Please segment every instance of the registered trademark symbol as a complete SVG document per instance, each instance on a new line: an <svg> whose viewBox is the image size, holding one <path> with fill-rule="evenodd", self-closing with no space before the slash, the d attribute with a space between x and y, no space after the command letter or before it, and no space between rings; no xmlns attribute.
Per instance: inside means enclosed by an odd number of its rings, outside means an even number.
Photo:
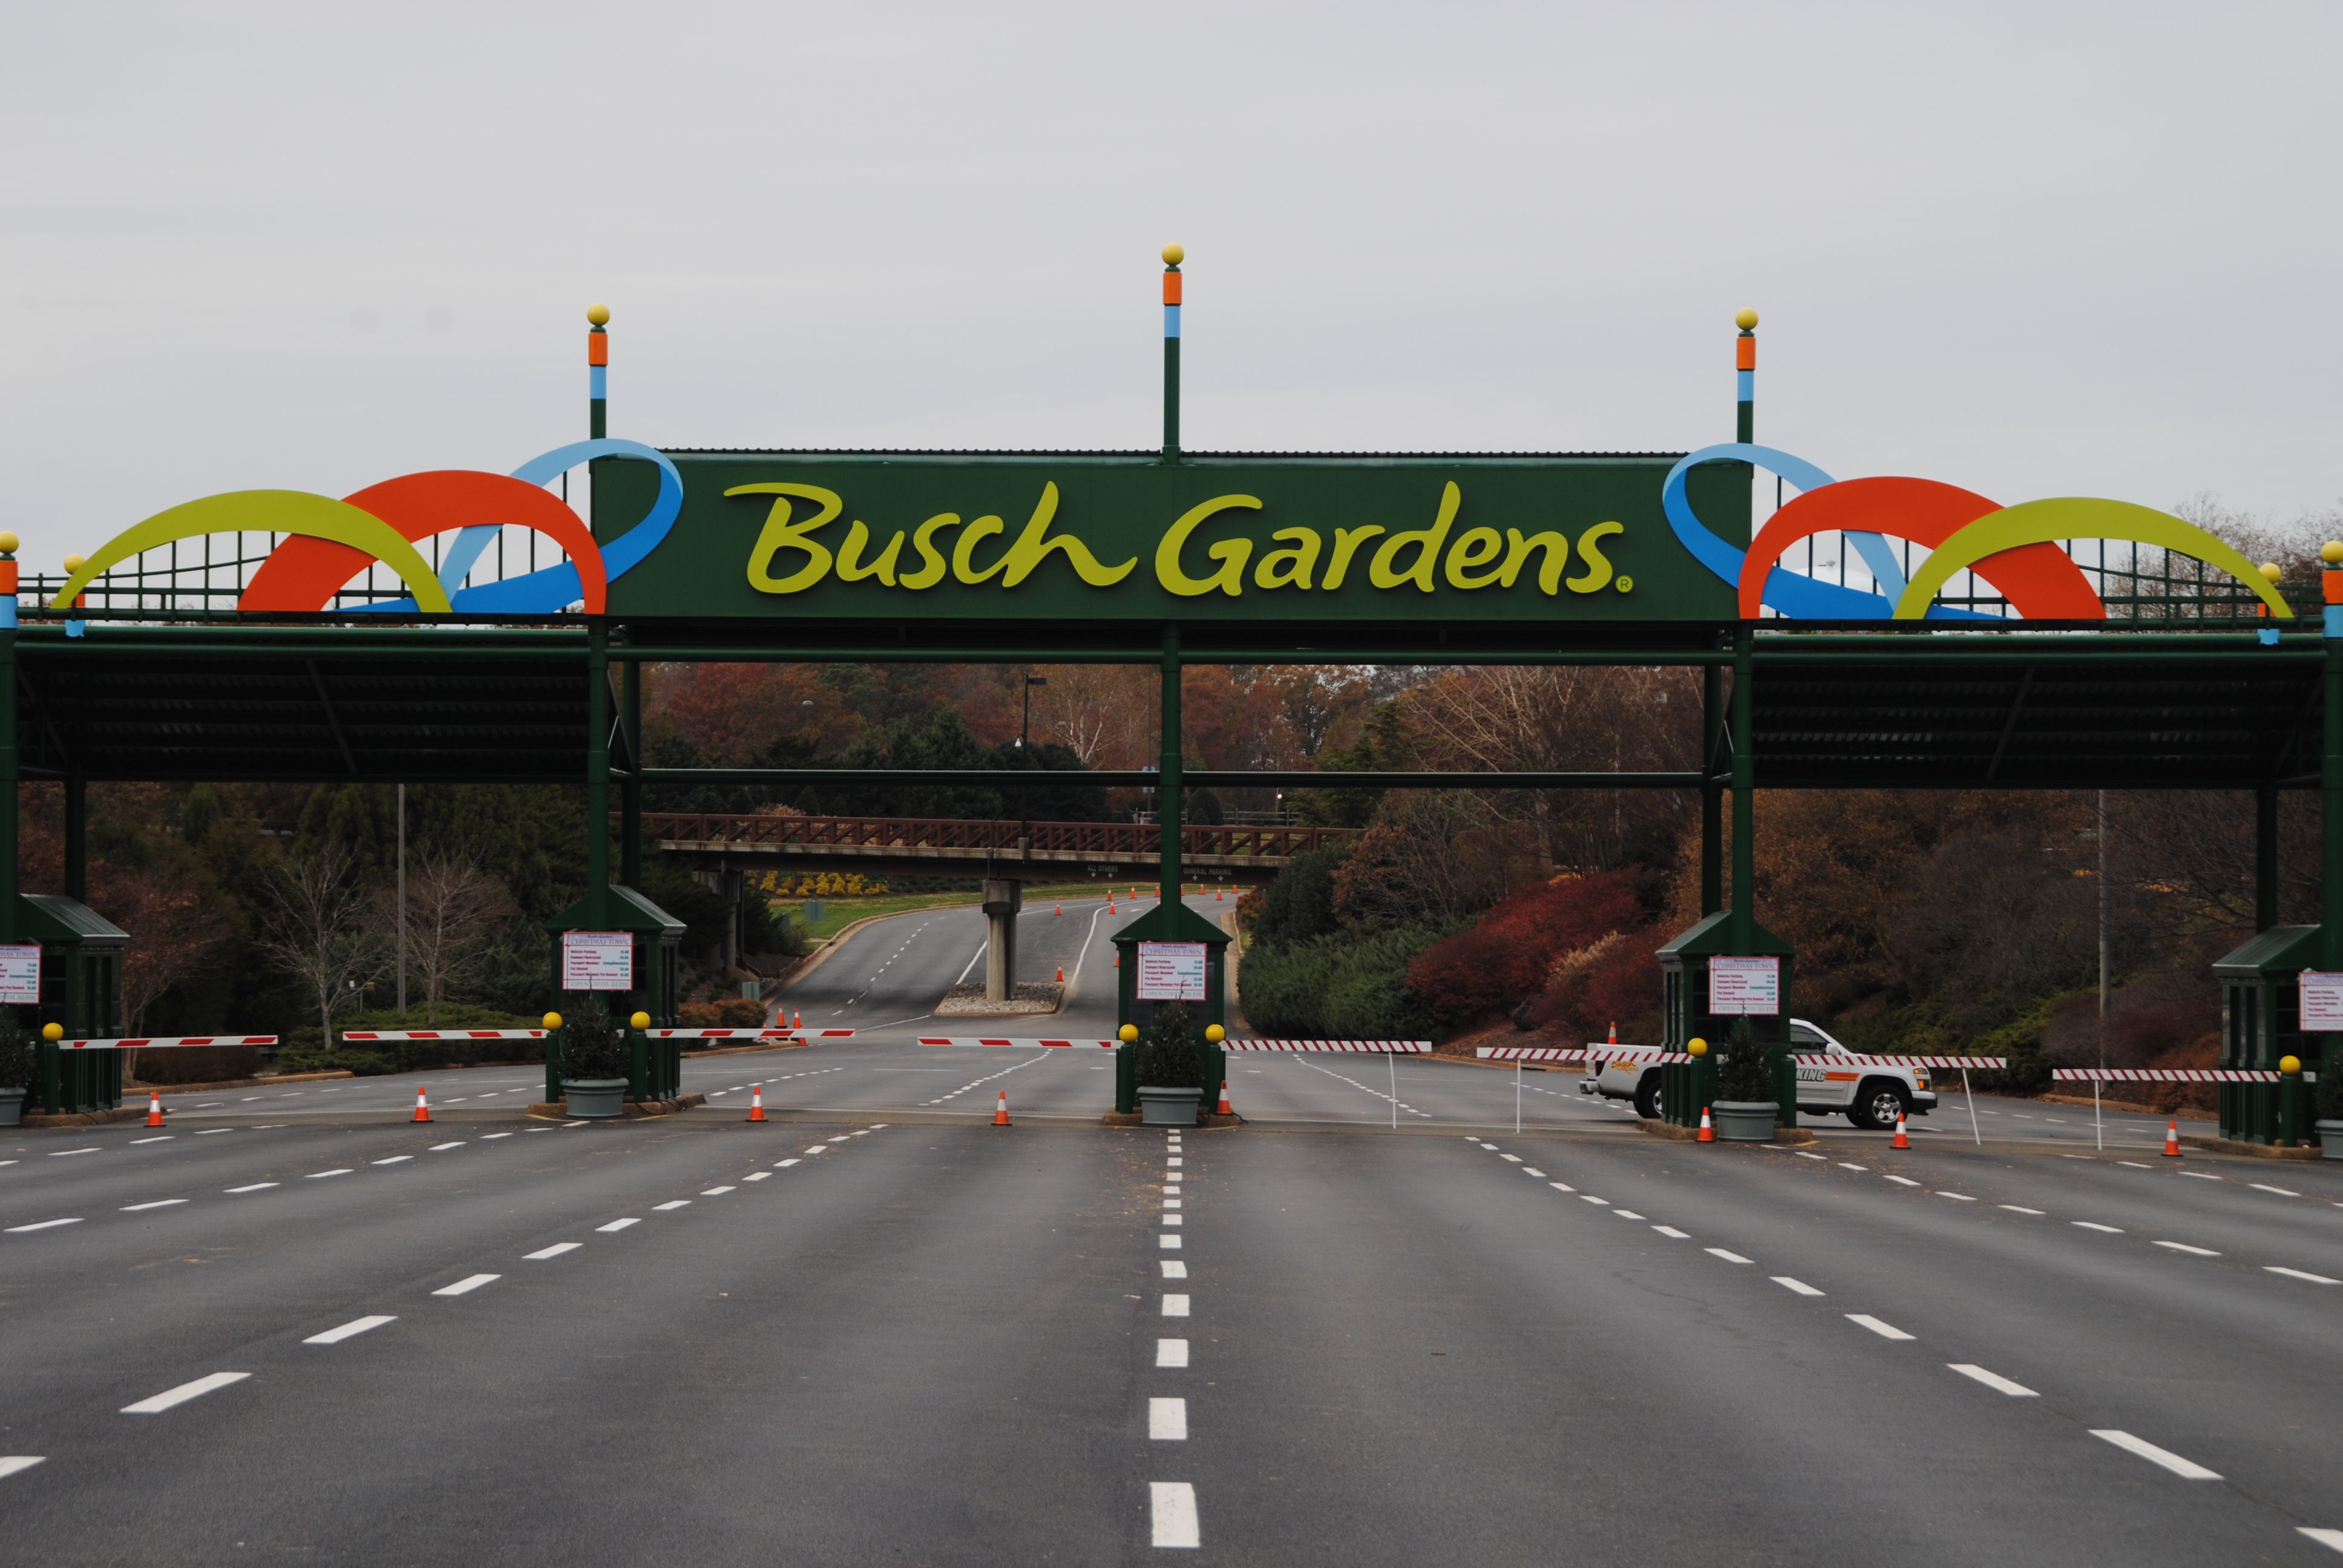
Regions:
<svg viewBox="0 0 2343 1568"><path fill-rule="evenodd" d="M1628 576L1623 575L1616 578L1616 586L1619 592L1625 593L1631 591L1633 587L1633 578Z"/></svg>

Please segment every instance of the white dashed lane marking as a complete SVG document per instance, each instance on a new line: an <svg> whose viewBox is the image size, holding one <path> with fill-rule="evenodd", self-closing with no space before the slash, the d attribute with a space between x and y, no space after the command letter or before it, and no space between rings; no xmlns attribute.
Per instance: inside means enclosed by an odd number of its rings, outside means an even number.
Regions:
<svg viewBox="0 0 2343 1568"><path fill-rule="evenodd" d="M1190 1348L1188 1340L1162 1338L1158 1340L1156 1367L1160 1369L1186 1369L1189 1365Z"/></svg>
<svg viewBox="0 0 2343 1568"><path fill-rule="evenodd" d="M1846 1313L1848 1320L1887 1340L1896 1341L1911 1341L1916 1337L1869 1314Z"/></svg>
<svg viewBox="0 0 2343 1568"><path fill-rule="evenodd" d="M10 1477L45 1462L45 1456L19 1455L0 1455L0 1479Z"/></svg>
<svg viewBox="0 0 2343 1568"><path fill-rule="evenodd" d="M525 1261L544 1261L558 1257L580 1248L582 1243L566 1241L548 1246L537 1251L525 1255Z"/></svg>
<svg viewBox="0 0 2343 1568"><path fill-rule="evenodd" d="M1182 1397L1152 1397L1149 1402L1149 1436L1151 1441L1184 1441L1188 1438L1186 1402Z"/></svg>
<svg viewBox="0 0 2343 1568"><path fill-rule="evenodd" d="M6 1233L16 1234L35 1232L84 1222L80 1217L56 1219L7 1228Z"/></svg>
<svg viewBox="0 0 2343 1568"><path fill-rule="evenodd" d="M2011 1397L2039 1397L2035 1391L1973 1363L1948 1363L1948 1369Z"/></svg>
<svg viewBox="0 0 2343 1568"><path fill-rule="evenodd" d="M2335 1279L2287 1267L2271 1265L2265 1267L2265 1271L2306 1282L2324 1285L2334 1285L2343 1282Z"/></svg>
<svg viewBox="0 0 2343 1568"><path fill-rule="evenodd" d="M1161 1300L1161 1316L1185 1318L1191 1316L1190 1295L1166 1293Z"/></svg>
<svg viewBox="0 0 2343 1568"><path fill-rule="evenodd" d="M1825 1295L1824 1292L1790 1276L1773 1276L1774 1282L1795 1294L1807 1297L1819 1297Z"/></svg>
<svg viewBox="0 0 2343 1568"><path fill-rule="evenodd" d="M1157 1548L1196 1549L1201 1546L1200 1528L1193 1484L1186 1483L1150 1483L1152 1545Z"/></svg>
<svg viewBox="0 0 2343 1568"><path fill-rule="evenodd" d="M2217 1473L2126 1432L2113 1429L2093 1429L2092 1435L2157 1465L2186 1480L2218 1480L2222 1477Z"/></svg>
<svg viewBox="0 0 2343 1568"><path fill-rule="evenodd" d="M596 1228L598 1232L607 1233L618 1231L640 1222L638 1216L620 1219Z"/></svg>
<svg viewBox="0 0 2343 1568"><path fill-rule="evenodd" d="M470 1293L500 1278L498 1273L478 1273L430 1292L436 1296L452 1297Z"/></svg>
<svg viewBox="0 0 2343 1568"><path fill-rule="evenodd" d="M248 1378L251 1374L240 1372L212 1373L122 1408L121 1414L157 1414L187 1402Z"/></svg>
<svg viewBox="0 0 2343 1568"><path fill-rule="evenodd" d="M186 1203L188 1200L177 1198L148 1201L123 1207L121 1212L136 1212Z"/></svg>
<svg viewBox="0 0 2343 1568"><path fill-rule="evenodd" d="M307 1338L303 1342L307 1344L323 1345L334 1344L396 1321L393 1315L371 1315L354 1320L337 1327Z"/></svg>

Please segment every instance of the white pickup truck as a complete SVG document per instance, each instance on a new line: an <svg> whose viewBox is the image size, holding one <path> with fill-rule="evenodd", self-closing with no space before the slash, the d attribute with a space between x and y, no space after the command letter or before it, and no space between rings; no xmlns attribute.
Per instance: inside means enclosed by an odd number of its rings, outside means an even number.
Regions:
<svg viewBox="0 0 2343 1568"><path fill-rule="evenodd" d="M1831 1058L1858 1055L1808 1020L1790 1020L1791 1051L1798 1060L1799 1110L1807 1113L1844 1113L1855 1127L1876 1131L1892 1130L1899 1112L1912 1116L1926 1115L1938 1103L1924 1068L1833 1066ZM1580 1084L1582 1093L1633 1101L1639 1115L1652 1120L1661 1116L1661 1071L1655 1064L1614 1060L1590 1073Z"/></svg>

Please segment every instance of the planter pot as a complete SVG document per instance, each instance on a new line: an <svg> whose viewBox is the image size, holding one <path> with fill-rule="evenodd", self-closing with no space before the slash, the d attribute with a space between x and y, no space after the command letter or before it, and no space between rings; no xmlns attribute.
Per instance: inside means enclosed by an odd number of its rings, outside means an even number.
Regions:
<svg viewBox="0 0 2343 1568"><path fill-rule="evenodd" d="M2315 1124L2324 1160L2343 1160L2343 1121L2318 1120ZM6 1111L5 1107L0 1107L0 1125L6 1124Z"/></svg>
<svg viewBox="0 0 2343 1568"><path fill-rule="evenodd" d="M23 1107L28 1092L25 1088L0 1088L0 1126L15 1126L20 1124ZM2343 1146L2343 1133L2338 1133L2336 1142Z"/></svg>
<svg viewBox="0 0 2343 1568"><path fill-rule="evenodd" d="M588 1080L563 1080L567 1115L574 1119L616 1119L620 1117L628 1081L624 1078Z"/></svg>
<svg viewBox="0 0 2343 1568"><path fill-rule="evenodd" d="M1712 1120L1716 1137L1725 1141L1770 1141L1776 1136L1780 1106L1775 1101L1739 1102L1721 1101L1711 1106Z"/></svg>
<svg viewBox="0 0 2343 1568"><path fill-rule="evenodd" d="M1141 1087L1137 1090L1143 1125L1193 1127L1198 1123L1198 1109L1202 1091L1198 1087Z"/></svg>

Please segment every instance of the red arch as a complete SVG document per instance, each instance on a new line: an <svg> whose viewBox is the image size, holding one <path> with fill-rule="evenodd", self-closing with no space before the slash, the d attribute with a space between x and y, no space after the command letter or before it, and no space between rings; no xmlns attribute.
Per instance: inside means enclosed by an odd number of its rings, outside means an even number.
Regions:
<svg viewBox="0 0 2343 1568"><path fill-rule="evenodd" d="M585 611L598 614L605 608L607 584L602 556L589 532L567 505L540 487L509 477L469 470L437 470L402 476L353 493L344 499L383 520L411 543L447 531L484 524L520 526L548 536L566 553L578 570ZM327 608L335 592L371 564L374 558L354 548L314 538L295 537L279 545L256 573L238 603L241 610L313 612Z"/></svg>
<svg viewBox="0 0 2343 1568"><path fill-rule="evenodd" d="M1767 572L1794 542L1825 531L1869 531L1909 539L1933 548L1970 522L2003 508L1986 498L1936 480L1875 476L1837 482L1804 493L1776 512L1762 529L1746 555L1738 586L1741 618L1757 618ZM1973 570L2002 592L2020 615L2032 619L2105 619L2105 607L2076 564L2054 544L2042 543L2001 552L1978 562Z"/></svg>

